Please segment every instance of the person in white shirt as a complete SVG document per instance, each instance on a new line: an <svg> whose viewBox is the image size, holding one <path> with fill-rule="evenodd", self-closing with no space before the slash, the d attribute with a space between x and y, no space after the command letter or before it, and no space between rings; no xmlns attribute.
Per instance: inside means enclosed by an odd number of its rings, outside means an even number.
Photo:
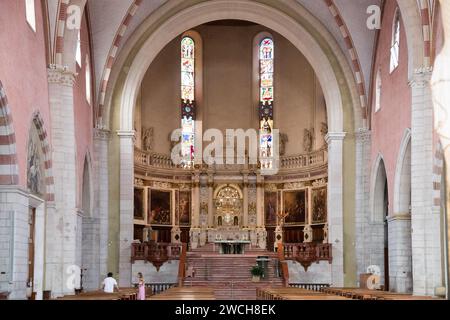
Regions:
<svg viewBox="0 0 450 320"><path fill-rule="evenodd" d="M113 273L109 272L111 273L108 273L107 278L105 278L102 284L103 290L106 293L114 293L114 289L116 288L118 292L120 291L116 280L113 277Z"/></svg>

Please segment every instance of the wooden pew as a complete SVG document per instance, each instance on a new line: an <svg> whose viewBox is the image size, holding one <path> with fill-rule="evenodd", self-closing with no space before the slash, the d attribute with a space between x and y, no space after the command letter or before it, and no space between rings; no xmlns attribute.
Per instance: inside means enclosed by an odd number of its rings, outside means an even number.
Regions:
<svg viewBox="0 0 450 320"><path fill-rule="evenodd" d="M348 298L331 294L327 294L322 292L312 291L306 289L298 288L267 288L263 289L257 289L257 296L259 300L350 300Z"/></svg>
<svg viewBox="0 0 450 320"><path fill-rule="evenodd" d="M98 291L84 292L80 294L76 295L66 296L56 299L59 300L137 300L137 290L134 288L121 288L119 292L110 293L106 293L102 291Z"/></svg>
<svg viewBox="0 0 450 320"><path fill-rule="evenodd" d="M439 298L424 296L414 296L410 294L394 293L386 291L378 290L373 290L358 288L322 288L322 293L332 294L349 298L353 299L366 300L435 300Z"/></svg>
<svg viewBox="0 0 450 320"><path fill-rule="evenodd" d="M160 294L155 295L147 300L215 300L214 290L212 288L196 287L176 287L167 290Z"/></svg>

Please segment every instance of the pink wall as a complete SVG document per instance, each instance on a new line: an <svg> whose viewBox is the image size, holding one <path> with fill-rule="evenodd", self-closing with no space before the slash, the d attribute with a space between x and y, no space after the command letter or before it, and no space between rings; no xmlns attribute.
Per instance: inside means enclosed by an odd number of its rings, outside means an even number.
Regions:
<svg viewBox="0 0 450 320"><path fill-rule="evenodd" d="M74 104L75 126L75 137L77 145L76 152L77 180L78 195L77 200L77 204L80 209L82 206L82 194L83 174L85 157L89 153L91 158L93 154L93 114L94 96L91 89L91 107L86 98L86 56L89 56L90 64L92 67L92 61L91 57L88 22L85 13L83 20L81 30L81 69L77 64L77 72L76 83L74 87ZM91 84L94 77L91 67ZM94 88L92 84L90 88Z"/></svg>
<svg viewBox="0 0 450 320"><path fill-rule="evenodd" d="M411 127L411 92L408 82L408 62L407 45L404 25L401 21L400 48L400 54L399 65L390 75L390 51L394 16L397 5L396 1L386 1L376 54L373 76L373 94L371 122L372 138L372 143L371 162L373 167L379 153L383 156L388 181L389 201L389 213L393 214L393 196L396 165L401 143L406 129ZM381 70L382 87L381 92L381 110L375 113L375 86L377 70Z"/></svg>
<svg viewBox="0 0 450 320"><path fill-rule="evenodd" d="M36 34L28 24L25 17L25 1L9 0L1 0L0 5L0 41L1 45L0 56L0 78L8 98L13 120L13 126L16 134L19 174L19 184L25 188L27 183L26 175L27 165L26 166L28 136L32 120L32 116L35 111L40 111L46 129L50 140L50 119L46 59L46 54L43 19L41 7L41 1L35 0L36 16Z"/></svg>

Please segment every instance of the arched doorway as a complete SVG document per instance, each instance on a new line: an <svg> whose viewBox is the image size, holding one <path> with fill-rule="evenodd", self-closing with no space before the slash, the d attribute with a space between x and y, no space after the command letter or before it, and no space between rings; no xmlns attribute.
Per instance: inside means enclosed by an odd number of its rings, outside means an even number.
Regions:
<svg viewBox="0 0 450 320"><path fill-rule="evenodd" d="M379 157L375 178L373 198L373 215L372 217L374 230L372 232L373 251L371 255L371 265L375 265L380 268L381 276L381 281L384 286L385 290L389 290L389 237L388 226L389 204L389 197L387 176L384 161L381 156Z"/></svg>
<svg viewBox="0 0 450 320"><path fill-rule="evenodd" d="M393 212L389 219L389 250L389 263L390 275L389 273L391 291L403 293L411 293L413 288L412 277L412 254L411 221L411 137L410 132L408 129L403 140L398 158L394 187L394 199Z"/></svg>
<svg viewBox="0 0 450 320"><path fill-rule="evenodd" d="M81 286L83 290L88 291L98 289L100 282L99 247L99 222L96 218L93 211L92 184L89 157L87 156L85 160L83 170L82 193L82 203L81 248Z"/></svg>

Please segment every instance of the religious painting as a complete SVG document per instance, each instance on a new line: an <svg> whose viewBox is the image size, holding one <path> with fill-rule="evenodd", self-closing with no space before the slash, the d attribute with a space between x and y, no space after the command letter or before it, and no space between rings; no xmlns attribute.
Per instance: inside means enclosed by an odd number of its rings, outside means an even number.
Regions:
<svg viewBox="0 0 450 320"><path fill-rule="evenodd" d="M313 223L325 223L327 220L327 186L315 189L312 190L312 217Z"/></svg>
<svg viewBox="0 0 450 320"><path fill-rule="evenodd" d="M306 222L307 206L308 201L307 200L307 190L299 190L295 191L285 191L283 195L284 199L284 214L286 215L285 222L287 224L303 224Z"/></svg>
<svg viewBox="0 0 450 320"><path fill-rule="evenodd" d="M189 191L180 191L179 196L179 210L180 214L179 221L179 225L189 225L190 223L191 207L191 192Z"/></svg>
<svg viewBox="0 0 450 320"><path fill-rule="evenodd" d="M164 191L152 189L149 192L149 221L151 224L166 225L171 225L171 191Z"/></svg>
<svg viewBox="0 0 450 320"><path fill-rule="evenodd" d="M27 186L30 192L36 195L42 195L45 191L43 160L42 162L43 157L41 153L39 142L39 138L36 130L33 130L30 135L30 138L28 143L27 174Z"/></svg>
<svg viewBox="0 0 450 320"><path fill-rule="evenodd" d="M144 189L140 188L135 188L134 191L134 219L137 219L144 220Z"/></svg>
<svg viewBox="0 0 450 320"><path fill-rule="evenodd" d="M277 192L265 192L264 197L265 219L265 225L276 225L277 221Z"/></svg>

